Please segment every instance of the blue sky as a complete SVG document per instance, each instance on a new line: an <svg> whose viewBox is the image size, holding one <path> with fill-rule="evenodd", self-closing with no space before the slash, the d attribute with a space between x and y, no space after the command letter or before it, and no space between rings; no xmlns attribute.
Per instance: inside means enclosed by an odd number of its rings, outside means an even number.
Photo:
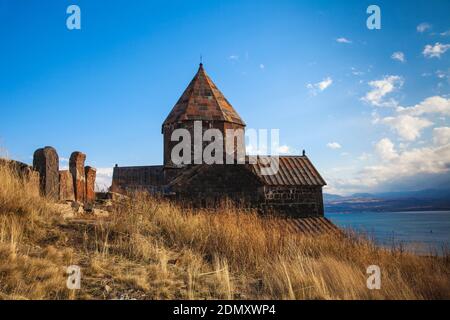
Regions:
<svg viewBox="0 0 450 320"><path fill-rule="evenodd" d="M113 165L142 165L162 163L162 145L161 124L197 70L201 54L207 72L239 113L249 128L280 128L280 142L288 153L298 154L304 148L329 184L328 191L342 194L361 191L413 190L432 186L445 187L450 183L450 1L218 1L172 1L0 0L0 35L2 39L0 54L0 146L11 158L30 163L34 149L47 145L57 147L63 166L73 150L80 150L88 155L88 163L100 168L100 179L105 179ZM71 3L81 7L81 30L68 30L66 9ZM366 9L371 3L381 7L381 30L368 30Z"/></svg>

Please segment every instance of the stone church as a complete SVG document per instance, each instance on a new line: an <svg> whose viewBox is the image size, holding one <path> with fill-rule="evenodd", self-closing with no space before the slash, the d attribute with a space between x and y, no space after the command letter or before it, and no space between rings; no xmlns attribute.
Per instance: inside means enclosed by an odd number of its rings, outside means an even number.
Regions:
<svg viewBox="0 0 450 320"><path fill-rule="evenodd" d="M278 170L270 175L263 175L261 170L266 164L269 156L259 156L251 162L249 156L244 156L243 161L236 161L232 164L208 164L204 163L180 165L174 164L171 159L172 150L177 143L170 140L174 130L182 128L193 134L195 122L201 121L203 130L214 128L220 130L224 138L231 129L238 133L233 138L234 148L245 148L244 130L246 125L236 111L206 73L201 63L198 71L163 123L162 128L164 143L164 164L155 166L125 167L114 166L111 191L121 193L140 190L161 194L183 203L189 203L196 207L216 207L222 200L232 201L241 206L258 209L261 213L268 213L294 217L320 217L324 215L322 187L327 184L305 154L297 156L279 156Z"/></svg>

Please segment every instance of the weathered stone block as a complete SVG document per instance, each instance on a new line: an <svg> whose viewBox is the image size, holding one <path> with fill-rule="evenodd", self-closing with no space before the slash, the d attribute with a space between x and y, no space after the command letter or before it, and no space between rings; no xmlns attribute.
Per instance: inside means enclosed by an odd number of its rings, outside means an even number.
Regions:
<svg viewBox="0 0 450 320"><path fill-rule="evenodd" d="M71 174L69 170L64 170L59 172L60 186L60 192L59 196L60 200L65 201L74 201L75 199L73 180L72 174Z"/></svg>
<svg viewBox="0 0 450 320"><path fill-rule="evenodd" d="M73 179L74 193L75 197L75 201L82 203L84 203L86 198L86 186L84 164L86 159L86 155L80 152L73 152L70 158L69 163L69 169Z"/></svg>
<svg viewBox="0 0 450 320"><path fill-rule="evenodd" d="M54 200L58 200L59 196L59 158L57 153L55 149L51 147L47 147L36 150L33 157L33 169L39 172L40 180L40 190L42 195L50 199Z"/></svg>
<svg viewBox="0 0 450 320"><path fill-rule="evenodd" d="M88 166L85 167L86 185L86 198L85 202L91 204L95 202L95 187L96 173L96 169L92 167Z"/></svg>

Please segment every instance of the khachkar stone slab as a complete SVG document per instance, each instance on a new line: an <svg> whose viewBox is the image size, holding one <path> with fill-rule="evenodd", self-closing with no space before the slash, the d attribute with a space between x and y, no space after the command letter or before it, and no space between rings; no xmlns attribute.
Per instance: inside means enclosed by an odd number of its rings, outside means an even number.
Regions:
<svg viewBox="0 0 450 320"><path fill-rule="evenodd" d="M74 201L75 199L73 180L72 174L71 174L69 170L64 170L59 172L60 186L60 191L59 196L60 200L65 201Z"/></svg>
<svg viewBox="0 0 450 320"><path fill-rule="evenodd" d="M53 147L47 147L36 150L33 157L33 169L39 172L40 180L40 191L42 195L50 199L54 200L58 200L59 196L59 159L58 155L56 151Z"/></svg>
<svg viewBox="0 0 450 320"><path fill-rule="evenodd" d="M86 155L80 152L73 152L70 158L69 163L69 168L72 175L74 188L75 201L82 203L84 203L86 198L86 186L84 164L86 159Z"/></svg>
<svg viewBox="0 0 450 320"><path fill-rule="evenodd" d="M85 202L91 204L95 203L95 187L96 173L96 169L92 167L88 166L85 167L86 183L86 198Z"/></svg>

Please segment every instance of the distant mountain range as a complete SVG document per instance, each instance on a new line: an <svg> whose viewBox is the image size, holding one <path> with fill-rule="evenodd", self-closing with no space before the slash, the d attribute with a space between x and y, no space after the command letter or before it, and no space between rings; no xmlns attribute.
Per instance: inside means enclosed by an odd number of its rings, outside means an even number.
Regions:
<svg viewBox="0 0 450 320"><path fill-rule="evenodd" d="M450 190L426 189L425 190L376 193L356 193L350 196L343 196L324 193L325 212L342 212L365 211L427 211L450 210Z"/></svg>

